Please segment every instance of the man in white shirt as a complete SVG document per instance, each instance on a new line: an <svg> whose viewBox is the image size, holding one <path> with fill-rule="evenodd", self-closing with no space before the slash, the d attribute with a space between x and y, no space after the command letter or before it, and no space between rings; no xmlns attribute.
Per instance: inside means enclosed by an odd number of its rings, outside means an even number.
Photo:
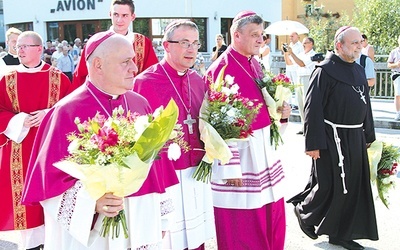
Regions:
<svg viewBox="0 0 400 250"><path fill-rule="evenodd" d="M315 67L315 62L311 60L311 57L315 55L315 51L313 49L314 41L311 37L307 37L303 39L302 45L304 49L304 51L296 55L290 46L287 53L295 62L298 66L297 71L297 78L296 82L303 86L296 87L295 91L298 103L301 120L302 125L304 125L304 97L307 92L309 85L309 79L311 74ZM299 134L303 134L303 129L297 133Z"/></svg>
<svg viewBox="0 0 400 250"><path fill-rule="evenodd" d="M304 49L302 44L299 40L299 36L296 32L292 32L290 36L290 43L288 47L292 50L291 54L288 53L287 49L286 52L284 48L284 57L286 65L286 74L290 79L292 83L293 84L297 84L297 70L299 66L295 61L293 58L292 54L298 55L303 52L304 52Z"/></svg>

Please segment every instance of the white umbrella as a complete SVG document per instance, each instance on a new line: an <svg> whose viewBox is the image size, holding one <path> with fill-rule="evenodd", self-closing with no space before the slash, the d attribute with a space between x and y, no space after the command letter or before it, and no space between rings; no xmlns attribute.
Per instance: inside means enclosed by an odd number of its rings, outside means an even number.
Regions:
<svg viewBox="0 0 400 250"><path fill-rule="evenodd" d="M295 21L288 20L284 20L282 21L278 21L273 23L265 29L265 33L267 34L278 35L289 35L294 32L298 32L296 33L301 34L309 33L309 29L305 26L299 22Z"/></svg>

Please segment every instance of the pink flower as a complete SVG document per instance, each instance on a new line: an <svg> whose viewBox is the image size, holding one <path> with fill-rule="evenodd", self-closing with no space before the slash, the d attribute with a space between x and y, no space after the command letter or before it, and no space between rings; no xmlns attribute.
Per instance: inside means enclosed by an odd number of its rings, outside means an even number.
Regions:
<svg viewBox="0 0 400 250"><path fill-rule="evenodd" d="M227 98L227 96L220 92L212 91L211 91L208 99L210 100L208 101L218 101L225 102Z"/></svg>
<svg viewBox="0 0 400 250"><path fill-rule="evenodd" d="M107 121L105 120L107 120L105 116L100 114L98 114L94 117L93 121L98 123L100 127L103 127L105 122Z"/></svg>
<svg viewBox="0 0 400 250"><path fill-rule="evenodd" d="M132 112L134 113L129 113L126 117L129 122L130 123L134 123L138 116L140 116L140 114L136 112Z"/></svg>
<svg viewBox="0 0 400 250"><path fill-rule="evenodd" d="M112 128L106 126L99 129L98 134L93 134L90 140L95 144L97 144L100 151L105 152L107 147L113 146L117 145L118 141L118 135L116 131Z"/></svg>

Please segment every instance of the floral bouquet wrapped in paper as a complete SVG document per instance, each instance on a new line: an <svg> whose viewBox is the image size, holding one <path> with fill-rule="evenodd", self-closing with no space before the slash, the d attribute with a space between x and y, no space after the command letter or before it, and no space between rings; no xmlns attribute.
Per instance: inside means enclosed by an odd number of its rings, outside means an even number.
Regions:
<svg viewBox="0 0 400 250"><path fill-rule="evenodd" d="M253 101L241 96L238 85L234 83L234 78L228 75L224 77L225 66L221 70L215 82L210 85L210 90L202 104L199 125L201 135L200 139L204 142L206 153L201 162L194 173L193 177L198 181L209 182L211 179L211 167L214 159L220 160L222 164L227 164L232 157L232 154L228 146L227 141L232 140L245 139L252 134L251 124L253 120L259 112L262 104L255 105Z"/></svg>
<svg viewBox="0 0 400 250"><path fill-rule="evenodd" d="M279 131L281 115L277 110L278 107L282 106L284 101L289 102L287 101L291 98L294 86L291 84L290 80L286 75L281 73L275 76L269 72L264 72L264 77L261 79L255 79L260 88L263 94L266 104L267 104L272 124L270 133L271 141L270 140L271 145L274 145L275 149L284 142L283 141Z"/></svg>
<svg viewBox="0 0 400 250"><path fill-rule="evenodd" d="M368 149L368 153L370 165L371 181L376 183L377 188L379 197L383 203L388 209L389 206L389 193L390 189L394 189L395 187L398 162L400 158L400 148L384 143L378 141L374 141Z"/></svg>
<svg viewBox="0 0 400 250"><path fill-rule="evenodd" d="M77 117L75 121L80 133L71 133L67 137L70 142L68 149L70 155L62 161L55 163L56 167L81 181L92 198L96 200L106 193L112 193L117 196L124 197L137 192L146 179L153 160L156 158L161 149L168 147L168 157L175 159L179 158L181 152L180 147L187 147L186 143L182 140L183 134L181 127L177 123L178 109L176 104L172 99L164 110L161 106L153 114L145 115L140 115L136 113L125 112L121 106L113 110L112 116L107 118L98 113L93 117L82 123ZM129 238L124 209L114 218L104 217L101 234L104 238L112 231L112 238L119 236L121 224L125 238Z"/></svg>

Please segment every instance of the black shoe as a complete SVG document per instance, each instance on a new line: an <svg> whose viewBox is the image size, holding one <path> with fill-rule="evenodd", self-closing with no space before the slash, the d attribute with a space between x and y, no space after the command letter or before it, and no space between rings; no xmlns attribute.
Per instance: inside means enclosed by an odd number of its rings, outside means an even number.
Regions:
<svg viewBox="0 0 400 250"><path fill-rule="evenodd" d="M315 230L314 226L312 226L306 225L300 217L299 210L298 212L297 206L295 206L294 211L294 212L296 216L300 227L303 232L309 237L314 240L318 238L318 236L315 232Z"/></svg>
<svg viewBox="0 0 400 250"><path fill-rule="evenodd" d="M343 248L351 250L360 250L364 249L364 247L356 242L351 240L342 240L337 238L331 237L329 237L329 242L330 244L342 246Z"/></svg>
<svg viewBox="0 0 400 250"><path fill-rule="evenodd" d="M302 132L304 131L300 131L295 134L301 135L305 134Z"/></svg>
<svg viewBox="0 0 400 250"><path fill-rule="evenodd" d="M26 250L42 250L44 247L44 245L39 245L39 246L32 248Z"/></svg>

